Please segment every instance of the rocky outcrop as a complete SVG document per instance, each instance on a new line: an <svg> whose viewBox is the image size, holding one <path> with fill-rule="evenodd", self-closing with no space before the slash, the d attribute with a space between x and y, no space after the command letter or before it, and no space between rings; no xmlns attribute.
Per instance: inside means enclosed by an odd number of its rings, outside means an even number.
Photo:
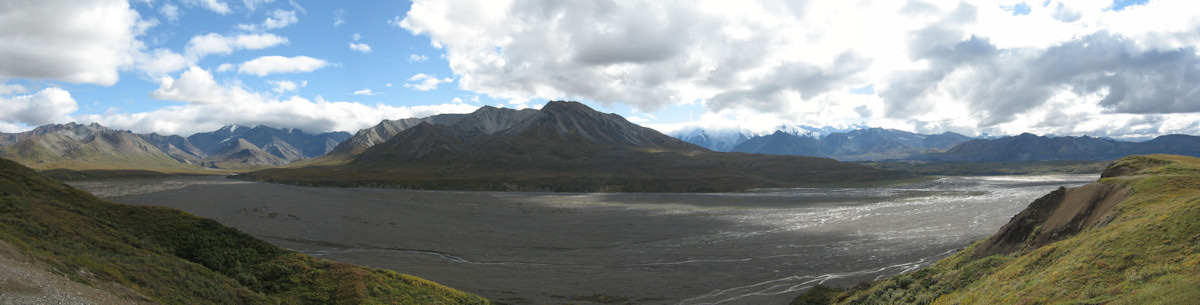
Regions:
<svg viewBox="0 0 1200 305"><path fill-rule="evenodd" d="M1115 217L1114 208L1128 197L1128 190L1121 186L1096 182L1076 188L1060 188L1036 200L1014 217L994 235L977 246L972 256L979 258L994 255L1029 251L1050 243L1071 237L1085 229L1103 227Z"/></svg>

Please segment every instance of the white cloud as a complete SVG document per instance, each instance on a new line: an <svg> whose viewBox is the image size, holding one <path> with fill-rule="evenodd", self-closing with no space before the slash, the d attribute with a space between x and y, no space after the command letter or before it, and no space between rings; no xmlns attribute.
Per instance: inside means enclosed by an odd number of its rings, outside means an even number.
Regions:
<svg viewBox="0 0 1200 305"><path fill-rule="evenodd" d="M274 86L273 91L279 94L292 91L296 91L300 88L307 86L307 81L303 81L299 84L295 82L291 81L283 80L278 81L268 81L268 83Z"/></svg>
<svg viewBox="0 0 1200 305"><path fill-rule="evenodd" d="M152 93L153 98L183 102L184 103L147 112L124 114L79 115L76 120L82 122L96 122L116 129L127 129L142 133L156 132L162 134L188 135L198 132L210 131L231 123L251 125L260 124L282 128L298 128L308 132L353 131L378 124L381 120L420 117L444 113L469 113L478 107L454 103L408 107L396 107L384 105L365 105L360 103L328 101L319 96L312 100L296 96L292 96L285 99L272 99L271 95L250 91L236 82L224 84L218 83L209 72L193 66L176 78L164 77L159 88Z"/></svg>
<svg viewBox="0 0 1200 305"><path fill-rule="evenodd" d="M409 59L410 62L423 62L427 60L428 60L428 56L415 54L410 54Z"/></svg>
<svg viewBox="0 0 1200 305"><path fill-rule="evenodd" d="M354 33L351 37L353 41L357 41L362 39L362 35L359 33Z"/></svg>
<svg viewBox="0 0 1200 305"><path fill-rule="evenodd" d="M335 28L340 26L346 23L345 17L346 11L345 9L338 9L333 12L334 17L334 21L333 25Z"/></svg>
<svg viewBox="0 0 1200 305"><path fill-rule="evenodd" d="M460 88L519 103L533 99L579 99L607 104L620 103L648 112L699 101L711 113L745 110L800 124L867 122L916 131L944 130L999 133L1026 129L1067 134L1094 133L1117 122L1133 123L1200 112L1200 90L1194 89L1200 78L1200 11L1193 0L1161 0L1112 12L1110 0L1031 2L1029 15L1015 15L1005 9L1020 1L763 1L731 3L724 1L584 2L435 1L415 0L406 16L389 19L388 23L431 38L432 45L443 50ZM1087 109L1060 120L1046 109ZM875 94L849 94L851 89L874 85Z"/></svg>
<svg viewBox="0 0 1200 305"><path fill-rule="evenodd" d="M364 43L355 43L351 42L348 47L352 50L362 53L371 53L372 51L370 46Z"/></svg>
<svg viewBox="0 0 1200 305"><path fill-rule="evenodd" d="M289 5L295 10L300 12L302 16L307 16L307 10L303 7L297 2L293 0L289 0Z"/></svg>
<svg viewBox="0 0 1200 305"><path fill-rule="evenodd" d="M167 20L173 22L177 21L182 14L178 6L171 3L164 3L158 10Z"/></svg>
<svg viewBox="0 0 1200 305"><path fill-rule="evenodd" d="M440 79L435 76L427 75L422 73L418 73L409 78L407 83L403 85L407 88L419 91L427 91L436 90L439 84L451 82L455 80L451 78L446 78Z"/></svg>
<svg viewBox="0 0 1200 305"><path fill-rule="evenodd" d="M79 109L77 103L66 90L55 88L45 88L33 94L7 97L0 96L0 122L11 124L18 123L33 126L55 123L65 123L71 121L69 115Z"/></svg>
<svg viewBox="0 0 1200 305"><path fill-rule="evenodd" d="M239 73L261 76L277 73L286 73L309 72L319 69L327 65L327 61L305 56L288 57L278 56L263 56L245 62L240 64L238 69Z"/></svg>
<svg viewBox="0 0 1200 305"><path fill-rule="evenodd" d="M218 72L226 72L234 70L236 67L235 65L228 63L221 63L216 70Z"/></svg>
<svg viewBox="0 0 1200 305"><path fill-rule="evenodd" d="M211 33L204 35L196 36L190 39L184 51L185 56L194 62L205 56L212 54L225 55L231 54L234 50L256 50L286 44L289 42L287 38L272 34L267 33L253 34L241 34L234 36L226 36L215 33Z"/></svg>
<svg viewBox="0 0 1200 305"><path fill-rule="evenodd" d="M242 0L243 6L247 8L250 11L255 11L261 5L269 3L274 2L274 0Z"/></svg>
<svg viewBox="0 0 1200 305"><path fill-rule="evenodd" d="M140 53L136 55L136 64L139 70L154 78L160 77L173 72L179 71L188 67L190 63L185 57L168 49L156 49L149 53Z"/></svg>
<svg viewBox="0 0 1200 305"><path fill-rule="evenodd" d="M359 95L370 96L377 95L380 93L374 92L368 88L364 88L364 89L353 92L354 95Z"/></svg>
<svg viewBox="0 0 1200 305"><path fill-rule="evenodd" d="M288 11L277 9L272 11L262 23L257 25L251 24L239 24L234 27L240 30L247 31L272 30L286 27L298 22L295 11Z"/></svg>
<svg viewBox="0 0 1200 305"><path fill-rule="evenodd" d="M28 89L23 86L18 84L8 84L0 83L0 95L19 94L26 93Z"/></svg>
<svg viewBox="0 0 1200 305"><path fill-rule="evenodd" d="M119 78L119 70L133 65L135 55L143 46L135 37L154 24L140 21L139 14L130 8L128 2L120 0L77 1L60 1L10 0L4 2L4 12L0 16L0 82L12 78L47 79L78 83L88 83L108 86L116 83Z"/></svg>
<svg viewBox="0 0 1200 305"><path fill-rule="evenodd" d="M219 0L183 0L182 2L188 5L193 6L200 6L208 10L221 15L225 15L231 13L232 11L229 6L225 3Z"/></svg>

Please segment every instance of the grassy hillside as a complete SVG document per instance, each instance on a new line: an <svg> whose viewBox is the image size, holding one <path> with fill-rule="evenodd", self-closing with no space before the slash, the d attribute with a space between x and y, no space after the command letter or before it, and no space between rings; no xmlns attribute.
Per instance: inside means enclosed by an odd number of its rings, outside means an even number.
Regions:
<svg viewBox="0 0 1200 305"><path fill-rule="evenodd" d="M1200 158L1166 155L1126 157L1109 166L1098 183L1070 190L1060 189L1035 202L991 238L978 242L928 268L869 284L861 284L846 291L827 287L815 288L795 300L794 304L1179 304L1195 303L1200 297L1200 223Z"/></svg>
<svg viewBox="0 0 1200 305"><path fill-rule="evenodd" d="M323 260L283 249L211 220L197 217L174 209L125 205L103 201L91 195L40 175L30 169L5 159L0 159L0 237L52 272L126 298L164 304L488 304L487 300L408 275Z"/></svg>

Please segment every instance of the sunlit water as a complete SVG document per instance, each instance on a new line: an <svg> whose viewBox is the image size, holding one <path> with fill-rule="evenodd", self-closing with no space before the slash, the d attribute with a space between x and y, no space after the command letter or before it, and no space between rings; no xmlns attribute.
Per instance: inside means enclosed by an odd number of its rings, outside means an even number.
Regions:
<svg viewBox="0 0 1200 305"><path fill-rule="evenodd" d="M1051 176L949 177L911 185L878 188L796 189L716 194L572 194L536 193L425 192L367 189L321 189L260 184L203 182L193 186L115 199L129 203L173 206L217 220L286 247L321 257L406 272L508 303L589 303L577 297L595 294L627 298L629 302L659 304L782 304L816 284L846 285L902 273L932 264L975 240L989 236L1032 201L1060 186L1072 187L1096 180L1096 175Z"/></svg>

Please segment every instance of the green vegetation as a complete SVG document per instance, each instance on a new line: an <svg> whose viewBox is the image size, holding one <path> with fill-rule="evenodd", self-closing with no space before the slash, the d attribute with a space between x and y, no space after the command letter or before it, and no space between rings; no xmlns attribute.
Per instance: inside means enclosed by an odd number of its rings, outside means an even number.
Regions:
<svg viewBox="0 0 1200 305"><path fill-rule="evenodd" d="M373 163L368 166L345 165L266 169L241 175L242 179L309 186L368 187L443 190L521 191L591 192L724 192L763 188L842 186L871 186L912 181L922 178L904 171L879 169L822 158L731 153L634 150L627 149L581 150L587 153L564 152L559 154L547 148L550 154L536 156L498 153L484 156L452 157L457 159L423 163Z"/></svg>
<svg viewBox="0 0 1200 305"><path fill-rule="evenodd" d="M1113 161L1087 161L1059 160L1057 161L1000 161L978 162L932 161L890 161L856 162L860 164L876 168L894 170L902 170L924 175L970 176L981 175L1033 175L1056 174L1094 174L1102 172Z"/></svg>
<svg viewBox="0 0 1200 305"><path fill-rule="evenodd" d="M1017 251L978 257L977 249L1003 234L976 243L928 268L865 285L859 285L844 291L828 287L815 288L795 300L793 304L1156 304L1187 304L1200 300L1200 230L1200 158L1165 155L1127 157L1117 161L1106 170L1097 190L1121 190L1126 197L1107 213L1084 209L1070 213L1070 224L1088 224L1079 232L1040 247L1011 247ZM1067 194L1064 202L1070 202L1073 195L1087 206L1103 206L1104 198ZM1050 216L1045 225L1038 225L1027 239L1016 242L1030 245L1058 214L1045 214ZM1015 224L1030 220L1019 216L1005 228Z"/></svg>
<svg viewBox="0 0 1200 305"><path fill-rule="evenodd" d="M77 170L58 168L56 169L45 170L38 172L42 175L60 181L83 180L122 179L149 178L161 178L173 176L190 175L186 173L166 173L148 170ZM218 171L212 174L220 174Z"/></svg>
<svg viewBox="0 0 1200 305"><path fill-rule="evenodd" d="M53 273L135 300L166 304L487 304L487 299L461 292L412 276L328 261L289 251L213 221L168 208L133 206L107 202L38 174L31 169L0 158L0 237Z"/></svg>

